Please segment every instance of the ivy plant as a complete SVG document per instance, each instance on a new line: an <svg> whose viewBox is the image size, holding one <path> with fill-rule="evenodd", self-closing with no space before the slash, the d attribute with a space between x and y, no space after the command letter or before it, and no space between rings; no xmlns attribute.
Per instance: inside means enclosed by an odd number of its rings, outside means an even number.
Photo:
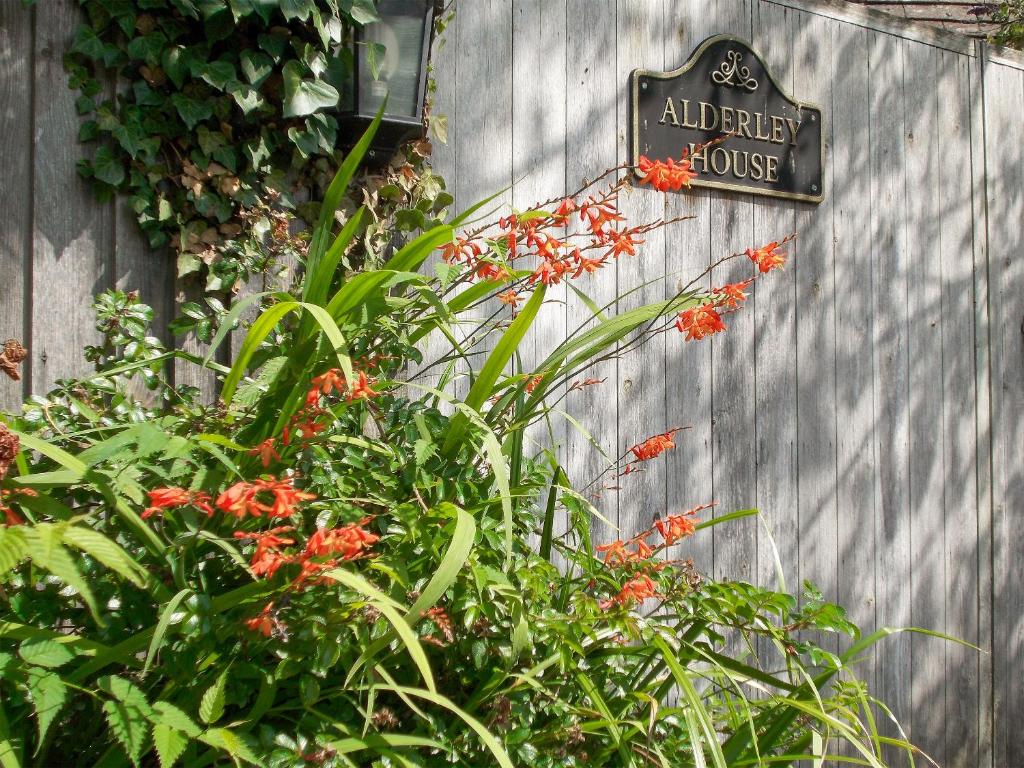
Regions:
<svg viewBox="0 0 1024 768"><path fill-rule="evenodd" d="M265 242L251 234L269 231L275 223L272 211L293 210L305 221L315 221L315 211L303 211L302 199L315 199L337 169L340 153L351 133L338 119L353 75L352 30L377 19L375 0L79 0L85 14L64 61L83 121L79 139L100 144L90 158L81 160L78 171L89 179L101 200L124 193L151 247L169 246L178 259L178 274L205 277L207 291L226 292L252 273L266 270L271 263ZM408 148L381 176L400 176L407 182L397 192L389 182L377 219L390 219L399 207L431 214L451 200L423 163L430 150ZM261 227L252 227L253 217L266 219ZM116 76L117 89L110 89L111 75Z"/></svg>

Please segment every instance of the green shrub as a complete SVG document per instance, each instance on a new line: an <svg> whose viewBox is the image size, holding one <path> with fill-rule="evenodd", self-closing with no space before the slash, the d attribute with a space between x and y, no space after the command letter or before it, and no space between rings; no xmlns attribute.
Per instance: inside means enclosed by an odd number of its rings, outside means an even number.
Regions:
<svg viewBox="0 0 1024 768"><path fill-rule="evenodd" d="M874 729L873 700L848 666L883 633L862 640L842 612L808 587L804 600L747 583L707 581L684 556L688 537L752 511L699 520L697 509L656 520L648 531L624 531L620 542L592 542L590 523L599 514L553 449L526 451L525 431L554 417L559 396L594 383L583 378L594 361L627 351L675 325L692 340L724 330L723 314L741 308L746 282L709 293L686 290L670 300L617 314L601 307L533 371L508 371L550 285L603 268L663 221L627 228L615 206L626 177L591 197L576 196L455 235L475 210L413 238L381 269L348 274L337 266L364 224L359 212L335 235L332 215L366 142L347 159L326 198L298 292L267 294L230 369L209 364L223 379L221 402L206 405L162 382L162 364L175 355L146 340L146 310L125 294L100 298L101 326L111 337L98 374L30 402L0 444L10 462L0 499L9 524L0 530L4 615L0 629L0 765L326 765L733 766L786 763L838 753L877 767L884 742ZM607 472L622 476L674 446L672 431L637 441L628 465L612 461ZM663 189L682 185L687 166L644 163L645 180ZM133 401L127 381L141 370L164 392L157 409ZM746 253L763 273L782 265L775 243ZM839 656L816 643L820 632L852 636L851 648ZM465 398L453 398L447 383L463 368L470 381ZM451 341L436 358L421 359L427 337ZM514 317L481 309L494 296L517 308ZM439 248L446 262L433 277L422 265ZM568 516L569 532L555 536L555 515ZM475 345L496 340L486 356Z"/></svg>

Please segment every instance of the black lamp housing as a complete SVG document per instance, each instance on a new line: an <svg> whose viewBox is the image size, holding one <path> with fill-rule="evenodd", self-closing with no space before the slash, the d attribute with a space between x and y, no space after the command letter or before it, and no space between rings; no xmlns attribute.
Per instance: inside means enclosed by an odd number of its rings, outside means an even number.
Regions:
<svg viewBox="0 0 1024 768"><path fill-rule="evenodd" d="M345 118L359 133L372 121L386 96L387 107L366 159L369 165L383 165L403 142L423 134L423 117L428 76L428 67L435 17L441 10L441 0L378 0L376 8L380 21L368 24L356 31L352 110ZM383 60L377 63L377 78L371 70L370 44L383 45Z"/></svg>

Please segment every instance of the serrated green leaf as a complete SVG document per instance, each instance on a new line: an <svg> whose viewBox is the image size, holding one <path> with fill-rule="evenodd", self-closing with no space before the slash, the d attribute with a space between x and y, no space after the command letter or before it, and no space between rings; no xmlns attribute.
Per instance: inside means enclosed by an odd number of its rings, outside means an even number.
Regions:
<svg viewBox="0 0 1024 768"><path fill-rule="evenodd" d="M187 736L194 738L198 737L202 730L183 709L167 701L156 701L152 706L154 723L161 724L183 733Z"/></svg>
<svg viewBox="0 0 1024 768"><path fill-rule="evenodd" d="M24 535L27 540L28 554L38 566L48 571L69 586L76 590L88 607L94 619L100 624L104 623L101 617L93 594L69 553L62 543L63 524L57 526L45 523L24 528Z"/></svg>
<svg viewBox="0 0 1024 768"><path fill-rule="evenodd" d="M21 526L0 528L0 579L4 576L26 557L28 552L28 546Z"/></svg>
<svg viewBox="0 0 1024 768"><path fill-rule="evenodd" d="M36 666L51 668L57 668L73 660L76 656L66 645L51 639L39 638L33 638L23 642L18 649L18 654L26 663Z"/></svg>
<svg viewBox="0 0 1024 768"><path fill-rule="evenodd" d="M226 668L211 687L205 691L202 697L199 709L199 714L202 721L208 724L214 723L221 718L224 712L225 698L225 690L228 670Z"/></svg>
<svg viewBox="0 0 1024 768"><path fill-rule="evenodd" d="M160 762L161 768L171 768L188 746L189 740L183 733L165 724L155 724L153 734L154 743Z"/></svg>
<svg viewBox="0 0 1024 768"><path fill-rule="evenodd" d="M118 742L124 749L132 763L137 766L149 735L150 724L142 715L140 711L120 701L109 700L103 703L103 710L106 716L110 728Z"/></svg>
<svg viewBox="0 0 1024 768"><path fill-rule="evenodd" d="M122 548L111 539L91 529L80 526L72 525L64 529L62 541L85 552L138 587L143 587L146 580L146 571Z"/></svg>
<svg viewBox="0 0 1024 768"><path fill-rule="evenodd" d="M39 739L37 743L42 744L53 721L66 701L67 695L66 687L58 675L38 668L28 668L27 673L27 685L37 719Z"/></svg>
<svg viewBox="0 0 1024 768"><path fill-rule="evenodd" d="M214 728L207 731L198 738L212 747L222 749L233 757L255 765L260 765L260 760L249 745L237 734L225 728Z"/></svg>

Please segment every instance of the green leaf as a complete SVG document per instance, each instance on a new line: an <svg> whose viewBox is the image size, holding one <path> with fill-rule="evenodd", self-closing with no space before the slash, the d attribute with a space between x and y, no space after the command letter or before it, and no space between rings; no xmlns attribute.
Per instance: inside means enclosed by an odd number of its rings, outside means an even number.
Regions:
<svg viewBox="0 0 1024 768"><path fill-rule="evenodd" d="M66 702L67 696L67 688L58 675L38 668L29 668L27 672L27 685L37 719L38 731L38 745L42 744L54 719Z"/></svg>
<svg viewBox="0 0 1024 768"><path fill-rule="evenodd" d="M85 552L138 587L144 587L148 573L126 551L106 536L88 528L72 525L64 529L62 538L64 542Z"/></svg>
<svg viewBox="0 0 1024 768"><path fill-rule="evenodd" d="M181 732L190 737L194 738L198 737L202 730L183 709L167 701L157 701L152 704L153 714L151 720L156 724L160 724Z"/></svg>
<svg viewBox="0 0 1024 768"><path fill-rule="evenodd" d="M61 542L63 524L57 526L50 524L38 524L34 526L25 527L24 534L27 540L29 555L38 566L48 571L69 586L76 590L87 605L95 621L101 625L105 623L100 616L96 602L92 592L75 563Z"/></svg>
<svg viewBox="0 0 1024 768"><path fill-rule="evenodd" d="M180 117L190 130L195 128L198 123L209 118L213 115L213 106L207 99L202 101L188 97L179 92L171 95L171 101Z"/></svg>
<svg viewBox="0 0 1024 768"><path fill-rule="evenodd" d="M283 112L284 117L300 117L312 114L319 110L337 106L340 96L338 92L332 85L322 80L303 78L303 66L298 60L291 60L283 66L284 89Z"/></svg>
<svg viewBox="0 0 1024 768"><path fill-rule="evenodd" d="M214 728L207 731L198 738L210 746L223 750L233 757L247 762L254 765L262 765L261 761L251 748L238 734L225 728Z"/></svg>
<svg viewBox="0 0 1024 768"><path fill-rule="evenodd" d="M377 688L423 699L450 711L462 720L478 735L485 746L491 753L501 768L514 768L512 761L498 739L480 722L457 706L454 702L440 694L429 691L402 686L376 683Z"/></svg>
<svg viewBox="0 0 1024 768"><path fill-rule="evenodd" d="M191 590L186 588L179 591L167 604L161 613L160 618L156 626L146 655L146 659L141 676L145 677L162 644L171 620L182 600L191 594Z"/></svg>
<svg viewBox="0 0 1024 768"><path fill-rule="evenodd" d="M502 374L537 315L545 297L545 287L541 284L534 291L526 305L502 336L485 363L464 401L467 407L478 411L493 393L495 383ZM450 454L459 444L469 424L469 418L459 412L452 420L451 426L443 447L445 453Z"/></svg>
<svg viewBox="0 0 1024 768"><path fill-rule="evenodd" d="M25 662L32 665L50 668L57 668L73 660L76 656L66 645L51 639L34 638L25 641L19 646L18 653Z"/></svg>
<svg viewBox="0 0 1024 768"><path fill-rule="evenodd" d="M97 149L93 161L93 169L95 178L113 186L119 186L125 179L125 171L123 165L114 155L112 150L107 146L102 146Z"/></svg>
<svg viewBox="0 0 1024 768"><path fill-rule="evenodd" d="M199 709L199 714L202 721L208 724L214 723L223 716L225 704L225 690L228 670L226 668L217 679L215 683L206 690L202 697Z"/></svg>
<svg viewBox="0 0 1024 768"><path fill-rule="evenodd" d="M139 688L125 679L115 676L110 676L99 679L98 687L110 694L115 699L104 701L103 709L112 731L133 764L137 766L146 745L150 728L149 720L153 714L144 694Z"/></svg>
<svg viewBox="0 0 1024 768"><path fill-rule="evenodd" d="M15 527L0 527L0 579L19 564L28 555L28 544L20 525Z"/></svg>
<svg viewBox="0 0 1024 768"><path fill-rule="evenodd" d="M153 737L154 743L160 762L161 768L171 768L188 746L189 740L183 733L167 725L161 723L154 726Z"/></svg>

